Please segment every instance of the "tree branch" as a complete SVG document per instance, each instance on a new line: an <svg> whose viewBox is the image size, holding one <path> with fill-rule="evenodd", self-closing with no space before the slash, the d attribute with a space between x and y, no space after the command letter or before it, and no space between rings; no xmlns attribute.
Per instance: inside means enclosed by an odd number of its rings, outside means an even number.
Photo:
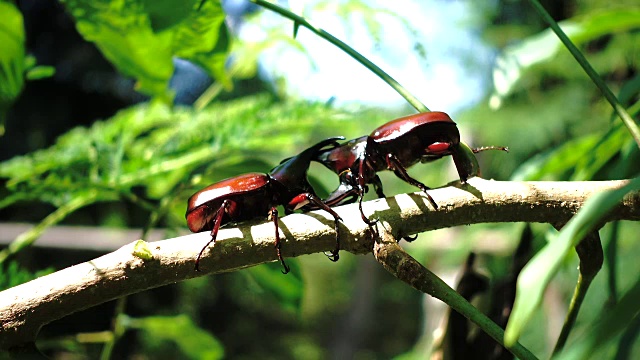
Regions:
<svg viewBox="0 0 640 360"><path fill-rule="evenodd" d="M199 276L232 271L276 260L273 223L263 221L242 223L239 227L220 230L216 246L205 252L201 262L201 272L194 272L194 261L199 251L209 240L208 231L147 244L150 252L145 252L144 246L129 244L113 252L4 291L0 293L0 349L8 349L34 341L40 328L48 323L77 311L127 295ZM585 200L597 192L621 187L629 181L579 182L503 182L472 178L467 185L450 186L429 192L440 207L436 212L421 193L403 194L393 197L366 202L362 207L369 217L380 218L389 232L396 238L435 229L468 224L492 222L565 222L583 205ZM332 250L336 244L332 218L322 210L304 214L292 214L281 219L281 229L284 242L282 246L283 256L290 257ZM340 241L342 249L357 254L372 253L374 241L367 226L362 221L356 204L335 208L344 220L340 227ZM606 220L640 220L640 192L628 194Z"/></svg>

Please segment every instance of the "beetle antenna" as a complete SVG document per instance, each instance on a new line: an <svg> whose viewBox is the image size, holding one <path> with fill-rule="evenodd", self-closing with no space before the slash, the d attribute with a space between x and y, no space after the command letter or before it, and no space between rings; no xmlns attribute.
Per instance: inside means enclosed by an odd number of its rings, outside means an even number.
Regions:
<svg viewBox="0 0 640 360"><path fill-rule="evenodd" d="M497 150L504 151L508 153L509 152L509 148L508 147L496 146L482 146L484 147L480 147L472 149L473 153L477 153L482 152L488 150Z"/></svg>

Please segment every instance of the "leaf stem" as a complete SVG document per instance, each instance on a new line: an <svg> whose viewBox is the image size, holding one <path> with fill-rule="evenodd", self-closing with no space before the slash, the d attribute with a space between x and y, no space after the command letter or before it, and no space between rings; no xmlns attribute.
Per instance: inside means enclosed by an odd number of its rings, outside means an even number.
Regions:
<svg viewBox="0 0 640 360"><path fill-rule="evenodd" d="M600 90L628 129L638 146L640 148L640 129L629 114L608 87L604 81L590 64L581 52L572 42L556 22L545 9L538 0L528 0L541 17L550 27L584 70L594 83Z"/></svg>
<svg viewBox="0 0 640 360"><path fill-rule="evenodd" d="M57 223L64 219L69 214L77 210L94 202L98 196L98 192L94 189L82 195L77 196L65 204L59 207L34 227L21 234L5 249L0 252L0 264L2 264L6 259L27 247L37 240L40 236L48 227Z"/></svg>
<svg viewBox="0 0 640 360"><path fill-rule="evenodd" d="M504 340L504 330L471 304L462 296L436 275L426 268L402 249L397 243L396 239L380 225L376 227L381 239L374 246L374 257L387 270L399 279L416 289L432 296L442 301L475 324L501 345L506 347ZM521 360L536 359L538 358L520 343L516 342L506 349Z"/></svg>
<svg viewBox="0 0 640 360"><path fill-rule="evenodd" d="M404 98L412 106L419 112L426 112L430 111L428 108L393 78L373 63L346 44L329 33L311 24L304 18L292 12L277 5L264 0L251 0L251 2L277 13L290 20L294 21L294 27L303 26L340 49L378 76L389 85Z"/></svg>
<svg viewBox="0 0 640 360"><path fill-rule="evenodd" d="M577 318L580 309L590 285L602 267L604 258L599 232L595 231L588 234L576 247L576 251L580 259L579 276L564 324L552 354L557 355L564 347Z"/></svg>

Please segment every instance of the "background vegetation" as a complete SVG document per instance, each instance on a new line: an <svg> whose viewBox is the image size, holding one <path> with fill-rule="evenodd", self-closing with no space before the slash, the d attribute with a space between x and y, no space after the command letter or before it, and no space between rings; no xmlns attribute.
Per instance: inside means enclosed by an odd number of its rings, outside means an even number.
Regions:
<svg viewBox="0 0 640 360"><path fill-rule="evenodd" d="M88 243L52 248L38 246L37 239L54 224L97 226L102 233L114 228L144 229L140 236L147 237L149 229L161 228L167 238L185 232L184 215L187 198L204 185L248 171L268 171L274 164L324 137L340 135L355 139L390 119L413 112L409 107L381 108L365 103L309 100L292 90L292 79L265 68L260 56L273 49L293 49L311 64L321 60L293 37L292 23L251 4L234 14L218 1L73 1L0 4L6 26L0 27L0 112L3 136L0 140L0 224L29 222L37 225L16 237L0 252L3 289L47 272L100 256ZM50 357L177 358L422 358L432 346L432 336L446 308L390 277L370 258L342 254L339 263L330 263L320 254L287 260L294 270L284 277L275 263L230 274L196 279L139 294L75 314L46 326L37 346ZM492 6L470 5L478 15L472 24L495 50L495 63L484 76L492 82L494 90L469 89L469 96L483 100L454 114L466 141L474 145L508 145L511 154L486 153L479 156L484 177L505 180L604 180L637 177L640 171L638 147L597 88L527 2L501 1ZM550 1L544 4L594 66L629 113L637 119L640 108L640 8L636 1ZM632 358L640 353L638 307L627 311L627 325L607 338L594 331L618 301L637 287L640 268L634 255L640 251L638 223L621 222L607 225L601 232L606 254L605 265L588 293L567 348L598 345L592 358ZM512 275L511 258L523 232L524 224L488 224L430 232L405 248L441 277L452 280L471 250L477 254L475 267L495 285ZM411 36L420 26L375 3L361 1L317 2L297 10L310 20L328 9L341 17L347 43L363 31L381 52L391 44L383 42L387 15L401 20L415 51L402 55L427 62L433 44ZM572 254L565 261L520 341L540 358L550 356L575 285L577 258ZM412 169L412 174L432 187L456 179L449 160ZM337 183L320 166L312 168L312 177L322 196ZM532 225L533 250L540 248L554 230L548 225ZM383 180L388 195L415 190L384 173ZM258 40L238 36L241 26L263 28L266 35ZM200 76L189 77L191 64L198 66ZM431 108L429 98L414 93Z"/></svg>

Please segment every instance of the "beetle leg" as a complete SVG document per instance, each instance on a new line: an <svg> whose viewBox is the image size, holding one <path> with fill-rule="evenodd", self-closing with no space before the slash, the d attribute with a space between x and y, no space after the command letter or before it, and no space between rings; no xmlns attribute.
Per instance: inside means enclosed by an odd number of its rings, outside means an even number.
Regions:
<svg viewBox="0 0 640 360"><path fill-rule="evenodd" d="M362 203L365 192L366 187L365 180L365 165L370 165L367 163L365 164L367 155L365 150L362 156L359 160L357 180L358 190L358 195L359 199L358 204L362 219L368 226L372 227L379 220L374 220L372 221L367 218L363 211L362 207Z"/></svg>
<svg viewBox="0 0 640 360"><path fill-rule="evenodd" d="M277 256L281 263L284 269L281 273L285 274L289 273L290 269L286 264L281 254L281 245L279 233L278 216L278 211L276 207L272 207L270 211L270 215L269 216L272 220L274 224L275 228L275 245Z"/></svg>
<svg viewBox="0 0 640 360"><path fill-rule="evenodd" d="M411 242L417 239L418 235L418 234L413 235L415 236L405 236L401 238L408 242Z"/></svg>
<svg viewBox="0 0 640 360"><path fill-rule="evenodd" d="M406 182L421 189L426 195L429 201L435 209L438 209L438 205L436 203L427 191L431 189L425 185L417 180L409 176L404 167L400 162L395 155L391 154L387 154L386 159L388 168L394 171L395 174Z"/></svg>
<svg viewBox="0 0 640 360"><path fill-rule="evenodd" d="M295 197L289 204L291 206L296 206L297 203L307 203L311 202L318 207L326 211L333 216L334 220L334 229L336 233L336 245L335 249L328 254L325 251L325 255L332 261L335 262L339 260L339 252L340 248L339 237L339 230L338 221L342 221L342 219L334 210L324 203L315 195L311 193L304 193Z"/></svg>
<svg viewBox="0 0 640 360"><path fill-rule="evenodd" d="M220 227L224 213L228 210L232 203L228 200L224 200L220 207L216 212L213 218L214 224L210 234L211 235L211 239L201 250L197 257L195 265L195 270L199 272L199 263L202 255L205 250L209 245L213 243L212 247L215 246L216 237Z"/></svg>
<svg viewBox="0 0 640 360"><path fill-rule="evenodd" d="M387 196L383 193L383 189L381 181L378 175L375 175L371 181L371 182L378 197L379 198L384 198Z"/></svg>

